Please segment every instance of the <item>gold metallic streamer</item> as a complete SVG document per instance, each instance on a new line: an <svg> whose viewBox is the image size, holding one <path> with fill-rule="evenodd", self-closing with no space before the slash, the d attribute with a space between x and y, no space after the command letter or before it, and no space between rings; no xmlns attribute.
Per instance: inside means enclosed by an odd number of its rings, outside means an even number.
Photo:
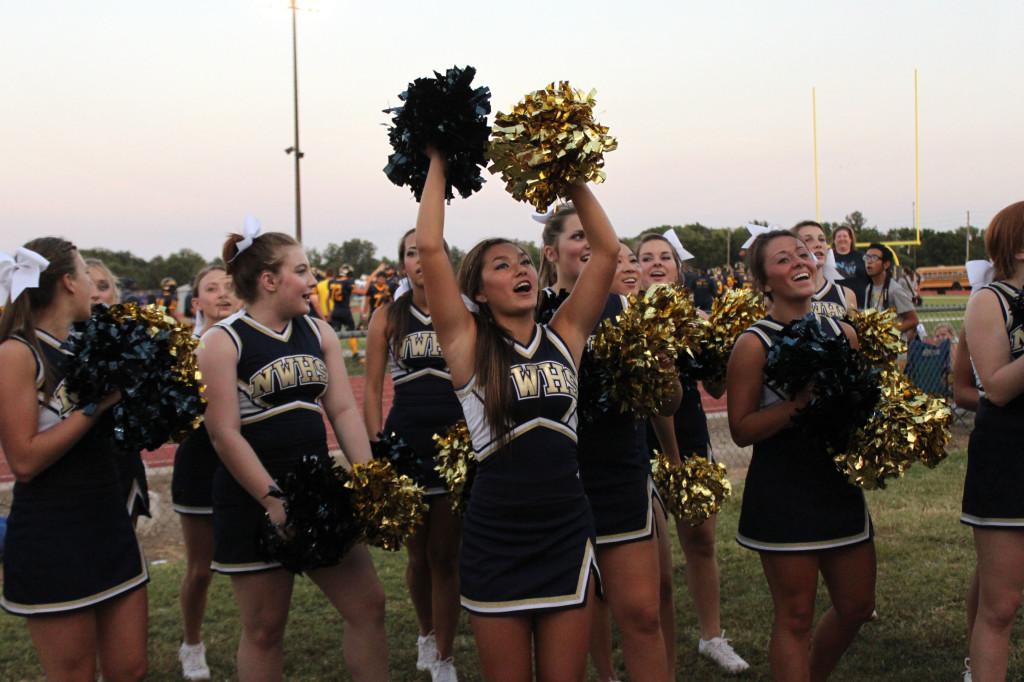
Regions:
<svg viewBox="0 0 1024 682"><path fill-rule="evenodd" d="M433 438L437 445L437 454L435 467L448 489L451 508L457 514L463 513L468 495L467 485L476 462L473 452L471 439L466 422L461 419L444 434L434 434Z"/></svg>
<svg viewBox="0 0 1024 682"><path fill-rule="evenodd" d="M542 213L559 198L565 196L569 187L577 183L600 183L605 179L603 154L617 148L617 140L608 134L608 128L597 123L593 118L594 92L584 93L563 81L526 95L508 114L498 112L494 119L488 155L492 163L490 173L500 173L508 191L515 199L529 203Z"/></svg>
<svg viewBox="0 0 1024 682"><path fill-rule="evenodd" d="M652 469L654 483L671 514L692 526L700 525L711 516L719 512L725 500L731 496L732 488L724 465L710 462L707 458L695 455L683 460L681 465L672 464L664 454L657 452Z"/></svg>
<svg viewBox="0 0 1024 682"><path fill-rule="evenodd" d="M916 461L933 468L947 456L946 447L950 437L951 410L944 400L929 395L914 386L904 374L894 367L883 372L880 387L883 394L869 422L855 434L849 451L835 455L834 460L840 471L854 484L866 489L885 488L886 479L900 477Z"/></svg>
<svg viewBox="0 0 1024 682"><path fill-rule="evenodd" d="M729 357L739 335L756 322L765 317L765 306L762 294L750 288L727 289L713 300L711 312L707 321L709 329L705 336L703 349L698 360L703 368L703 379L710 383L720 383L724 381Z"/></svg>
<svg viewBox="0 0 1024 682"><path fill-rule="evenodd" d="M354 464L345 485L353 491L353 507L364 528L364 536L367 543L389 551L397 551L402 547L420 524L427 510L423 497L423 489L407 476L397 475L389 462L382 460L373 460L363 464Z"/></svg>
<svg viewBox="0 0 1024 682"><path fill-rule="evenodd" d="M895 363L898 355L907 351L906 345L897 327L897 316L895 310L890 308L882 311L871 309L852 312L849 320L857 334L861 354L872 364L879 367L887 367Z"/></svg>

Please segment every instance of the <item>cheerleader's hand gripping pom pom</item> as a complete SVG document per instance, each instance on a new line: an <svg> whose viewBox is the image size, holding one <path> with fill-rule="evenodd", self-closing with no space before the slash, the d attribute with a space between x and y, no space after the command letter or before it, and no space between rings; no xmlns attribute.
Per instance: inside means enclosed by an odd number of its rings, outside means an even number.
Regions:
<svg viewBox="0 0 1024 682"><path fill-rule="evenodd" d="M517 200L526 202L542 213L560 197L564 197L573 184L604 182L604 154L617 148L617 140L608 134L608 128L594 121L594 90L588 93L572 88L568 82L563 81L526 95L509 113L496 113L488 154L492 163L489 169L491 173L500 173L508 192Z"/></svg>
<svg viewBox="0 0 1024 682"><path fill-rule="evenodd" d="M434 434L433 438L437 445L436 469L444 482L449 494L450 505L454 513L461 514L467 507L476 461L473 452L471 439L466 422L460 420L444 434Z"/></svg>
<svg viewBox="0 0 1024 682"><path fill-rule="evenodd" d="M894 308L881 311L871 309L860 311L854 311L849 320L857 335L860 354L869 362L879 368L886 368L895 363L899 354L906 352L907 348L896 325L897 317Z"/></svg>
<svg viewBox="0 0 1024 682"><path fill-rule="evenodd" d="M711 313L708 318L704 334L704 342L694 361L692 371L696 378L712 383L720 384L724 382L729 357L739 335L756 322L766 316L763 295L749 288L740 289L728 289L713 300Z"/></svg>
<svg viewBox="0 0 1024 682"><path fill-rule="evenodd" d="M433 463L418 454L399 436L395 433L381 432L378 436L378 440L371 442L371 449L374 459L390 462L397 474L407 476L414 480L422 480L432 467Z"/></svg>
<svg viewBox="0 0 1024 682"><path fill-rule="evenodd" d="M194 353L197 343L190 332L156 306L139 306L133 302L110 306L96 305L89 320L75 324L62 347L70 353L65 382L68 393L77 404L99 403L104 396L119 390L124 398L111 409L113 438L119 449L126 452L156 449L169 440L181 440L201 423L206 404Z"/></svg>
<svg viewBox="0 0 1024 682"><path fill-rule="evenodd" d="M355 513L363 528L364 538L367 543L389 551L397 551L403 546L422 521L427 509L423 499L423 489L407 476L398 474L389 461L373 460L363 464L353 464L349 480L345 485L352 491Z"/></svg>
<svg viewBox="0 0 1024 682"><path fill-rule="evenodd" d="M722 504L731 496L732 488L724 465L713 463L701 456L693 456L686 459L679 465L671 463L662 453L657 452L652 472L654 484L661 495L669 512L675 517L693 526L699 525L721 510Z"/></svg>
<svg viewBox="0 0 1024 682"><path fill-rule="evenodd" d="M833 452L846 450L855 431L867 423L880 397L878 383L880 371L870 366L849 344L844 336L829 337L825 335L816 315L811 314L784 327L778 340L768 351L764 374L772 386L793 397L811 386L811 401L795 415L792 423L804 435Z"/></svg>
<svg viewBox="0 0 1024 682"><path fill-rule="evenodd" d="M383 171L395 185L411 187L417 202L421 197L430 161L423 153L426 148L435 147L446 159L446 197L449 201L454 197L453 188L464 198L481 189L484 179L481 174L486 162L486 152L490 130L486 118L490 111L490 93L488 87L471 87L476 71L472 66L463 68L453 67L443 75L435 72L433 77L415 79L399 97L405 104L384 111L392 116L388 134L393 151Z"/></svg>
<svg viewBox="0 0 1024 682"><path fill-rule="evenodd" d="M336 565L362 536L362 529L353 511L353 492L344 485L348 474L328 456L304 456L299 465L279 480L279 490L271 490L268 494L281 500L286 510L286 521L280 526L274 524L266 516L258 540L258 552L268 561L277 562L292 573L301 573L318 568Z"/></svg>
<svg viewBox="0 0 1024 682"><path fill-rule="evenodd" d="M887 479L900 477L916 461L933 468L947 456L946 447L950 438L949 425L953 414L944 400L930 396L914 387L903 373L895 368L884 371L881 380L881 398L869 421L855 434L848 450L833 457L839 470L852 483L866 489L884 488Z"/></svg>

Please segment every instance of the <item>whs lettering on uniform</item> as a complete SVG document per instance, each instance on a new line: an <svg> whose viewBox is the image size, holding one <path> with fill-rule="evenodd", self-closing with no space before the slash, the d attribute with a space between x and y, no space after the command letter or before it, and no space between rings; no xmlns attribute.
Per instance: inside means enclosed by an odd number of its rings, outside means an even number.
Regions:
<svg viewBox="0 0 1024 682"><path fill-rule="evenodd" d="M435 332L431 331L410 333L404 337L401 348L401 356L403 359L426 358L438 358L442 357L442 350L437 340Z"/></svg>
<svg viewBox="0 0 1024 682"><path fill-rule="evenodd" d="M577 387L574 373L561 363L550 361L515 365L511 367L511 374L515 390L519 400L544 396L562 395L576 397Z"/></svg>
<svg viewBox="0 0 1024 682"><path fill-rule="evenodd" d="M250 395L254 400L278 390L285 390L296 386L314 383L327 384L328 376L326 365L321 359L308 355L294 355L280 358L270 363L252 375L249 383Z"/></svg>
<svg viewBox="0 0 1024 682"><path fill-rule="evenodd" d="M830 301L812 301L812 311L820 315L837 318L842 318L847 315L845 307Z"/></svg>

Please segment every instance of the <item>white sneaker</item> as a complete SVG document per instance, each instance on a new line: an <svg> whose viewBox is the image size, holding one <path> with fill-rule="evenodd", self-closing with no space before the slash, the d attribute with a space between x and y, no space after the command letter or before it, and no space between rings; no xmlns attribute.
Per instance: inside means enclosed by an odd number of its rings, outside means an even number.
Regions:
<svg viewBox="0 0 1024 682"><path fill-rule="evenodd" d="M965 670L963 673L963 682L972 682L972 672L970 666L970 658L968 657L964 659Z"/></svg>
<svg viewBox="0 0 1024 682"><path fill-rule="evenodd" d="M698 646L698 653L714 662L720 669L728 673L739 673L749 669L749 664L736 653L730 644L723 631L721 635L708 640L700 639Z"/></svg>
<svg viewBox="0 0 1024 682"><path fill-rule="evenodd" d="M211 680L211 674L205 656L205 645L201 642L195 645L190 645L186 643L182 643L178 653L178 657L182 667L182 675L185 680L194 681Z"/></svg>
<svg viewBox="0 0 1024 682"><path fill-rule="evenodd" d="M431 668L432 682L458 682L458 679L452 657L442 660L437 660Z"/></svg>
<svg viewBox="0 0 1024 682"><path fill-rule="evenodd" d="M432 670L433 666L437 662L438 656L435 634L432 632L424 636L418 636L417 641L418 654L416 666L417 670L424 671Z"/></svg>

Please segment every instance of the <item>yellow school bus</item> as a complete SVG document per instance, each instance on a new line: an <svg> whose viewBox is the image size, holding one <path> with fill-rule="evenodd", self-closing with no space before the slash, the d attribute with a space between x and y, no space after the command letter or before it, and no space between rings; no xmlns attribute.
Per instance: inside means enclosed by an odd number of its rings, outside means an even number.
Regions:
<svg viewBox="0 0 1024 682"><path fill-rule="evenodd" d="M922 295L929 294L944 294L948 291L952 292L969 291L971 287L967 275L966 268L962 266L931 266L918 268L917 272L921 278L919 290Z"/></svg>

